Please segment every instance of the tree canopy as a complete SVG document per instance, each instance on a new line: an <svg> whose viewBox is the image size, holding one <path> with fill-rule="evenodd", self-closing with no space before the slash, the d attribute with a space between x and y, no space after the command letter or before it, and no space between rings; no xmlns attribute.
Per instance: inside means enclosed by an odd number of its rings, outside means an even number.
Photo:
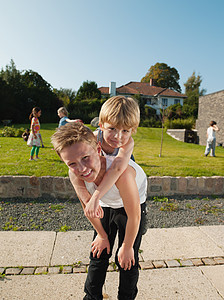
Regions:
<svg viewBox="0 0 224 300"><path fill-rule="evenodd" d="M155 65L151 66L147 73L146 74L141 80L141 82L150 82L150 79L153 79L154 85L159 87L172 89L178 92L181 92L181 88L178 82L180 78L178 71L174 68L172 68L166 64L164 63L156 63Z"/></svg>
<svg viewBox="0 0 224 300"><path fill-rule="evenodd" d="M15 123L20 123L27 122L30 113L33 107L38 106L42 109L42 115L41 119L45 122L57 121L57 110L62 104L58 97L53 93L51 85L41 77L38 73L31 70L25 71L20 71L16 69L16 66L13 60L11 60L9 65L6 66L5 71L2 67L0 74L0 120L4 120L7 119L11 120Z"/></svg>
<svg viewBox="0 0 224 300"><path fill-rule="evenodd" d="M89 99L101 99L101 93L97 87L97 84L93 81L85 81L80 87L77 93L76 97L76 101L84 100Z"/></svg>
<svg viewBox="0 0 224 300"><path fill-rule="evenodd" d="M200 89L200 86L202 82L202 78L200 75L196 76L194 71L193 73L188 79L186 83L184 83L185 89L185 93L187 97L184 101L183 110L185 113L185 114L190 116L192 115L196 118L197 118L198 112L198 105L199 97L204 95L206 92L206 90L204 89Z"/></svg>

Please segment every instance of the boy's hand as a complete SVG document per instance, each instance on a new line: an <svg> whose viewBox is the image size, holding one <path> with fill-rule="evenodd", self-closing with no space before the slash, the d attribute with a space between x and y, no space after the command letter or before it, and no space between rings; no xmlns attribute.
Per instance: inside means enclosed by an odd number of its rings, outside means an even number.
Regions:
<svg viewBox="0 0 224 300"><path fill-rule="evenodd" d="M133 264L134 265L135 265L134 252L133 248L127 248L123 243L118 252L118 261L122 269L123 268L125 270L130 270Z"/></svg>
<svg viewBox="0 0 224 300"><path fill-rule="evenodd" d="M103 214L103 210L99 204L99 201L95 201L91 199L86 203L86 206L84 212L86 217L93 218L103 218L104 212Z"/></svg>
<svg viewBox="0 0 224 300"><path fill-rule="evenodd" d="M107 237L103 238L97 235L95 239L94 240L91 245L92 247L91 252L93 253L93 257L95 257L99 258L102 252L106 247L107 249L107 254L111 253L110 252L110 245L109 241Z"/></svg>

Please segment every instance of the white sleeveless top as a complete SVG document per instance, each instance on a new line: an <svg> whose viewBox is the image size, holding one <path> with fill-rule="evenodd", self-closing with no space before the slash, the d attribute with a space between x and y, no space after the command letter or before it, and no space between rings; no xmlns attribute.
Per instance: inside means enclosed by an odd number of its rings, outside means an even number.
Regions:
<svg viewBox="0 0 224 300"><path fill-rule="evenodd" d="M141 167L132 160L130 158L129 165L135 169L136 173L136 177L135 177L140 199L140 204L144 203L146 201L147 189L147 179L146 175ZM123 202L118 189L115 184L114 184L108 192L103 196L99 202L102 207L110 207L115 209L123 207ZM93 182L86 182L84 181L85 184L87 189L91 195L92 195L97 188L96 184ZM112 163L115 158L114 156L107 156L106 159L106 170L110 167Z"/></svg>

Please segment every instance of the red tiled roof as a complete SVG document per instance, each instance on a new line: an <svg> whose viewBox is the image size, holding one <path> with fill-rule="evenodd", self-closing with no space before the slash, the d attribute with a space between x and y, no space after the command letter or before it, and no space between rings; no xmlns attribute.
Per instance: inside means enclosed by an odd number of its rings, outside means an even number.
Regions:
<svg viewBox="0 0 224 300"><path fill-rule="evenodd" d="M150 96L154 96L158 94L158 93L163 96L184 98L187 96L185 95L180 93L172 90L170 89L165 89L160 87L152 86L148 83L142 82L130 82L125 85L123 85L116 89L117 94L133 94L131 95L138 94ZM102 87L98 89L100 90L102 94L109 94L109 88L107 87Z"/></svg>

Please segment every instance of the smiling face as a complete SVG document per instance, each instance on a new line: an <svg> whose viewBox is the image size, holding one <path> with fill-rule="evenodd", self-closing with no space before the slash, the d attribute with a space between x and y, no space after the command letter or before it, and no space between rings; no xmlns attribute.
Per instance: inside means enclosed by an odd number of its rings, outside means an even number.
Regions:
<svg viewBox="0 0 224 300"><path fill-rule="evenodd" d="M103 132L103 137L106 143L111 147L115 149L116 148L118 148L124 145L128 142L130 138L132 133L132 129L123 127L119 128L109 123L105 122L102 126L101 124L100 127Z"/></svg>
<svg viewBox="0 0 224 300"><path fill-rule="evenodd" d="M73 144L70 146L65 147L60 153L61 158L69 168L71 172L72 172L80 179L89 182L94 182L97 178L101 169L101 162L99 154L100 152L100 146L99 146L95 149L89 144L83 142L80 142Z"/></svg>

